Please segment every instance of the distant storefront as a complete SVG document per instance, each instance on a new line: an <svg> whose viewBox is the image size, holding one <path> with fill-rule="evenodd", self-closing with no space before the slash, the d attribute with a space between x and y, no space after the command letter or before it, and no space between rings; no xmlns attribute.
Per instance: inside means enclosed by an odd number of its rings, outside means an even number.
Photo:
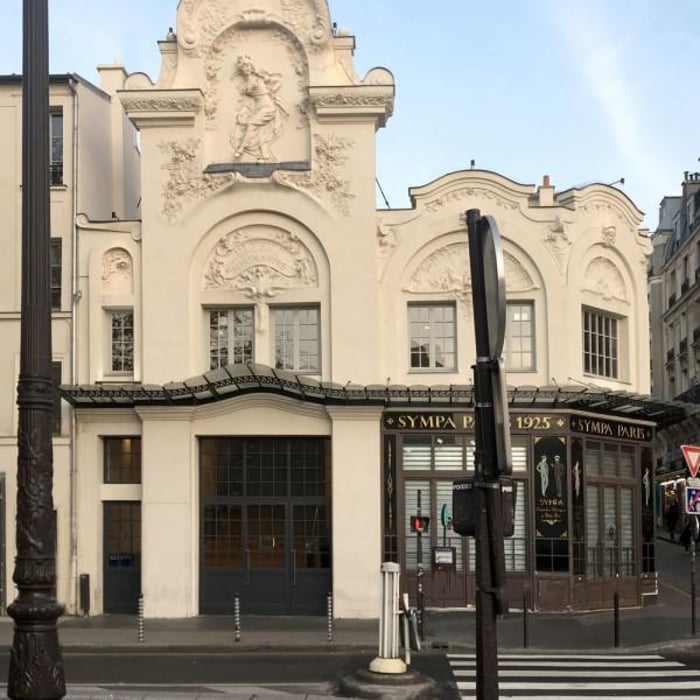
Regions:
<svg viewBox="0 0 700 700"><path fill-rule="evenodd" d="M521 602L525 588L538 610L593 609L610 606L616 589L624 604L641 605L643 595L656 592L654 565L654 515L652 441L655 433L653 423L628 422L601 415L552 411L511 413L513 472L516 496L514 536L506 540L507 595L512 604ZM424 570L422 581L428 606L461 606L475 603L475 547L473 538L462 538L453 531L450 518L453 480L474 473L474 413L387 411L384 415L384 557L397 560L402 564L404 586L413 593L420 564ZM417 514L430 516L430 526L420 537L410 530L410 517Z"/></svg>

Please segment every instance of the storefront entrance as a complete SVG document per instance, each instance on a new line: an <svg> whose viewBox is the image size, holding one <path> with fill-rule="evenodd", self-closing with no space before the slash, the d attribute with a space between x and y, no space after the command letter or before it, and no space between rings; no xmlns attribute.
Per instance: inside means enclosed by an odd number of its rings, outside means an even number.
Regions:
<svg viewBox="0 0 700 700"><path fill-rule="evenodd" d="M104 526L104 562L103 566L104 586L103 608L105 613L122 614L138 614L138 600L141 590L141 502L105 502L103 506Z"/></svg>
<svg viewBox="0 0 700 700"><path fill-rule="evenodd" d="M324 614L327 594L331 586L330 519L330 478L329 441L322 438L205 438L200 441L201 508L200 527L200 614L232 614L237 593L243 614Z"/></svg>

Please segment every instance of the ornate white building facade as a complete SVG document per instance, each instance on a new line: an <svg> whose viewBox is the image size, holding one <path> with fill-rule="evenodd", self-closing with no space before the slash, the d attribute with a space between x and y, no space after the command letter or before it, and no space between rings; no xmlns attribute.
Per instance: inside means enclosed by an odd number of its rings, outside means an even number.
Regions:
<svg viewBox="0 0 700 700"><path fill-rule="evenodd" d="M473 550L450 529L451 480L473 471L473 327L464 212L474 207L495 217L503 238L508 299L506 352L517 493L516 533L508 545L509 595L519 601L525 584L542 610L609 605L618 573L624 601L636 604L655 589L653 553L652 442L655 428L682 418L684 407L649 400L649 353L646 267L651 245L639 226L642 214L622 192L603 184L557 192L546 176L536 188L481 169L454 172L411 191L411 209L377 211L375 201L375 134L393 115L395 85L390 71L378 67L359 77L353 67L354 36L333 31L326 0L181 0L174 34L159 43L163 66L158 80L111 65L100 70L113 143L111 166L119 187L106 210L76 207L72 266L62 277L73 291L65 300L64 345L55 339L56 354L65 353L72 371L64 374L65 453L57 458L56 499L59 528L59 595L73 611L86 606L78 594L80 576L88 575L91 612L133 612L140 592L149 618L229 612L238 593L244 613L322 614L330 591L339 617L377 616L380 562L399 560L410 592L422 566L429 605L468 605L474 598ZM1 458L11 494L14 414L7 400ZM140 175L123 165L130 132L125 117L139 132ZM409 518L419 510L433 523L420 538L410 531ZM3 294L10 309L20 286L15 271ZM8 357L17 352L16 341L3 340ZM19 196L12 181L2 199ZM123 195L140 181L139 198Z"/></svg>

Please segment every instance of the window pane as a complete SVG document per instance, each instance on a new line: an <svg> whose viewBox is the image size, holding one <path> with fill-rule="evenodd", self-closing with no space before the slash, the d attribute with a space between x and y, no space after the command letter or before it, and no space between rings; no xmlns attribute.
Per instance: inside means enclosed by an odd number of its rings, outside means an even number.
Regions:
<svg viewBox="0 0 700 700"><path fill-rule="evenodd" d="M214 369L228 364L245 365L253 360L254 328L254 312L252 308L241 308L239 309L231 309L213 310L209 312L210 364L210 369Z"/></svg>
<svg viewBox="0 0 700 700"><path fill-rule="evenodd" d="M450 523L444 530L438 519L439 530L438 539L438 545L451 547L455 548L456 558L455 556L456 571L463 572L462 537L456 534ZM451 480L449 481L440 481L436 482L436 489L437 505L436 515L439 519L443 506L447 506L447 512L451 514L453 509L452 501L453 485Z"/></svg>
<svg viewBox="0 0 700 700"><path fill-rule="evenodd" d="M535 349L534 340L534 306L533 302L507 302L506 319L505 364L508 371L534 371L534 355Z"/></svg>
<svg viewBox="0 0 700 700"><path fill-rule="evenodd" d="M315 308L283 308L274 310L272 316L274 327L274 348L275 368L280 369L304 372L317 372L320 368L320 343L319 310Z"/></svg>
<svg viewBox="0 0 700 700"><path fill-rule="evenodd" d="M51 309L61 309L62 276L62 238L51 238L50 259L51 298Z"/></svg>
<svg viewBox="0 0 700 700"><path fill-rule="evenodd" d="M115 372L133 372L134 335L133 320L133 312L129 311L116 311L111 313L111 369Z"/></svg>
<svg viewBox="0 0 700 700"><path fill-rule="evenodd" d="M409 340L409 357L410 367L414 369L454 369L456 365L456 352L455 309L454 304L409 305L408 310Z"/></svg>
<svg viewBox="0 0 700 700"><path fill-rule="evenodd" d="M62 382L62 362L52 362L53 403L52 412L52 435L60 435L61 431L61 397L59 387Z"/></svg>
<svg viewBox="0 0 700 700"><path fill-rule="evenodd" d="M434 453L435 467L436 470L464 470L464 441L461 436L440 436L435 439Z"/></svg>
<svg viewBox="0 0 700 700"><path fill-rule="evenodd" d="M431 470L431 442L432 440L430 436L405 436L403 439L403 470Z"/></svg>
<svg viewBox="0 0 700 700"><path fill-rule="evenodd" d="M618 378L619 359L618 354L619 349L618 326L618 318L589 310L583 310L583 366L586 373L613 378Z"/></svg>
<svg viewBox="0 0 700 700"><path fill-rule="evenodd" d="M515 496L516 502L514 525L514 533L512 537L504 538L505 564L507 572L526 570L526 553L527 549L526 538L526 490L522 481L514 481Z"/></svg>
<svg viewBox="0 0 700 700"><path fill-rule="evenodd" d="M51 110L50 117L50 185L55 186L59 186L63 184L63 115L61 109Z"/></svg>
<svg viewBox="0 0 700 700"><path fill-rule="evenodd" d="M141 439L137 437L110 437L104 439L104 484L141 484Z"/></svg>
<svg viewBox="0 0 700 700"><path fill-rule="evenodd" d="M419 539L416 533L411 532L409 518L419 513L418 505L420 500L420 514L429 516L431 512L430 503L430 481L406 481L405 486L406 524L406 570L416 570L419 562L426 566L430 564L431 540L429 531L424 532ZM433 525L432 519L429 527Z"/></svg>

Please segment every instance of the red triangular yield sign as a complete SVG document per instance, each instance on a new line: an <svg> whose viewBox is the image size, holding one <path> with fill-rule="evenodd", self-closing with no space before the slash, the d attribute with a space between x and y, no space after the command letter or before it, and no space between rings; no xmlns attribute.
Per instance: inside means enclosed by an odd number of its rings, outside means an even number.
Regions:
<svg viewBox="0 0 700 700"><path fill-rule="evenodd" d="M692 477L695 477L700 469L700 446L686 445L681 445L682 452Z"/></svg>

